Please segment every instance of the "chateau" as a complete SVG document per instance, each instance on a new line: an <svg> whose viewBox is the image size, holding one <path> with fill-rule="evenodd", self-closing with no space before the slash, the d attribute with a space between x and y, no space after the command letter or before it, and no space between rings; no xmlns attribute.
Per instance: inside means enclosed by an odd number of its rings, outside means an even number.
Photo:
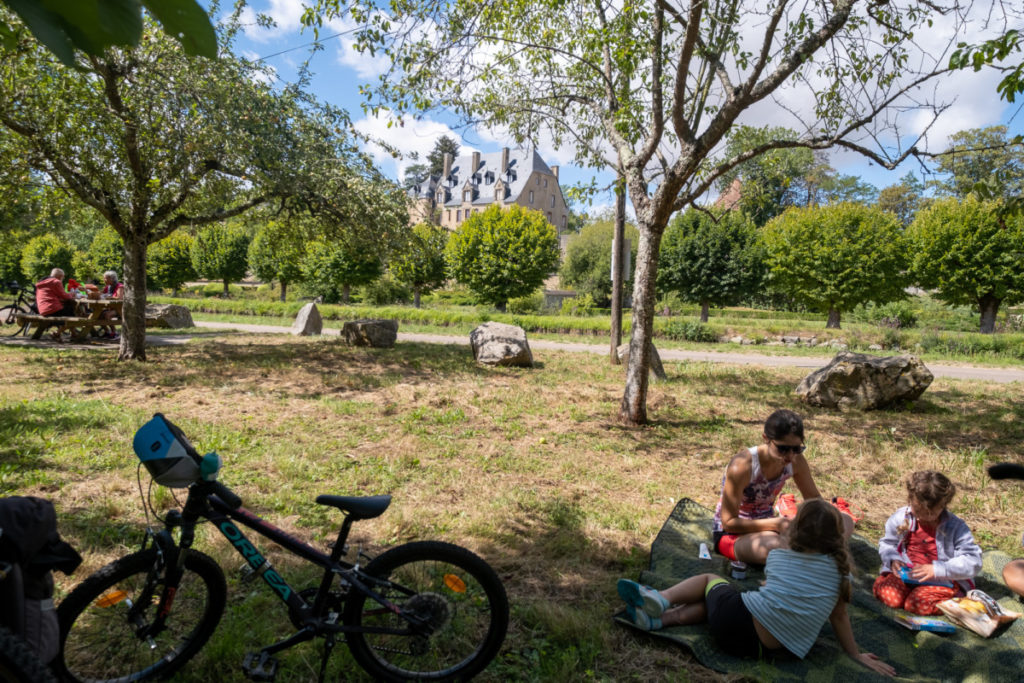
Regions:
<svg viewBox="0 0 1024 683"><path fill-rule="evenodd" d="M415 185L409 192L414 202L409 214L412 222L431 221L439 224L449 230L454 230L474 212L481 212L496 202L500 206L515 204L542 212L560 234L567 227L568 209L558 181L558 166L549 167L535 151L513 152L507 147L498 152L481 154L477 152L454 159L447 153L444 158L444 168L441 176L432 176Z"/></svg>

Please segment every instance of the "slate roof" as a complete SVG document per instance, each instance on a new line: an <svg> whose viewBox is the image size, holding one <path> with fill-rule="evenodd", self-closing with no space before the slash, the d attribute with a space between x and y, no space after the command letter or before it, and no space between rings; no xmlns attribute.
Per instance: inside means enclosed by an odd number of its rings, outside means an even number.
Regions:
<svg viewBox="0 0 1024 683"><path fill-rule="evenodd" d="M524 191L528 180L534 171L553 176L552 171L535 150L525 151L509 150L508 169L501 169L502 151L481 153L478 168L471 169L473 154L459 156L453 161L450 173L443 183L446 198L443 205L453 207L462 205L462 193L467 181L474 186L473 205L488 205L494 202L494 184L500 180L506 184L505 200L514 202ZM413 187L409 194L418 199L430 199L436 196L437 188L441 180L439 176L433 176Z"/></svg>

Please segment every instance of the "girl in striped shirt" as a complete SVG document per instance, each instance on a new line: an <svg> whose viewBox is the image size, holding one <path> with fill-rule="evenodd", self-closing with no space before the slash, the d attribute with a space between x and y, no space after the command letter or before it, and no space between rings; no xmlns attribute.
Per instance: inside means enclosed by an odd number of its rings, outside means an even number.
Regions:
<svg viewBox="0 0 1024 683"><path fill-rule="evenodd" d="M826 620L830 623L842 648L855 660L878 673L892 677L896 670L873 654L859 651L854 638L846 607L851 595L849 576L851 562L843 532L844 526L840 511L819 497L800 503L797 515L787 530L788 546L774 549L768 555L765 569L766 581L759 590L740 593L734 585L713 574L696 575L660 592L626 579L618 580L618 593L627 603L627 611L637 626L645 630L706 622L720 646L734 656L756 657L786 651L802 658L809 652Z"/></svg>

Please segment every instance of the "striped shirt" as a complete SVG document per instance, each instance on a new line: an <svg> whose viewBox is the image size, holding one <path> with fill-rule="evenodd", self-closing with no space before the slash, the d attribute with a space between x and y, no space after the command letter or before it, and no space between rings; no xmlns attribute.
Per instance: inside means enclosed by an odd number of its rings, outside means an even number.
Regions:
<svg viewBox="0 0 1024 683"><path fill-rule="evenodd" d="M837 603L840 583L839 571L833 558L825 554L803 553L781 548L770 551L765 568L766 584L758 590L741 593L743 602L754 617L785 647L800 658L806 656Z"/></svg>

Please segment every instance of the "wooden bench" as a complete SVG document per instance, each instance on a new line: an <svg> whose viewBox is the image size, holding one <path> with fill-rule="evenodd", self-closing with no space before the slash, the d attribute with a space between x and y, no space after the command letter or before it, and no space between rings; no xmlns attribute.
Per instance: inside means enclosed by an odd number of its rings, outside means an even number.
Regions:
<svg viewBox="0 0 1024 683"><path fill-rule="evenodd" d="M67 329L71 331L73 336L84 339L94 327L121 326L121 319L100 319L92 317L44 316L37 314L18 314L16 318L19 325L35 325L35 330L31 339L40 339L44 331L49 327L60 326L62 330Z"/></svg>

